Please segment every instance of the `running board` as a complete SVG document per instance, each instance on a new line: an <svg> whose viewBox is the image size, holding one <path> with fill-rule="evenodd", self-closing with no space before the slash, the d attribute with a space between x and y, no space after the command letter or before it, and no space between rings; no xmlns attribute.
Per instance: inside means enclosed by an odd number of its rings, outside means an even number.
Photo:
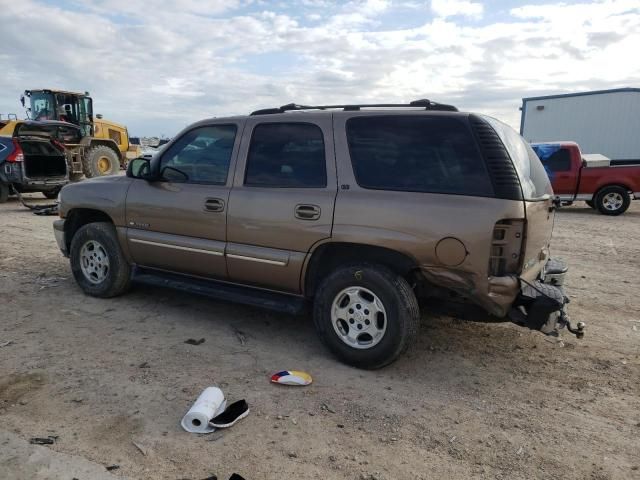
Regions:
<svg viewBox="0 0 640 480"><path fill-rule="evenodd" d="M284 313L298 315L306 312L307 302L303 297L243 286L212 280L208 280L154 270L135 267L132 280L137 283L176 290L234 303L239 303Z"/></svg>

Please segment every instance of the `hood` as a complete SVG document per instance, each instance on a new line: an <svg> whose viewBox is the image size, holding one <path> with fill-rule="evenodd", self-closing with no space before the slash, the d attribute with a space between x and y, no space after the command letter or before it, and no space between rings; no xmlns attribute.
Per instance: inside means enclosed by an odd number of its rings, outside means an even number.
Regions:
<svg viewBox="0 0 640 480"><path fill-rule="evenodd" d="M113 127L119 129L125 130L127 128L123 125L118 123L103 119L95 119L94 121L94 125L96 128L100 127L104 128L105 127Z"/></svg>
<svg viewBox="0 0 640 480"><path fill-rule="evenodd" d="M77 185L86 185L92 188L91 185L100 184L106 184L110 185L115 184L121 184L123 183L128 184L133 180L125 175L107 175L89 178L85 179Z"/></svg>

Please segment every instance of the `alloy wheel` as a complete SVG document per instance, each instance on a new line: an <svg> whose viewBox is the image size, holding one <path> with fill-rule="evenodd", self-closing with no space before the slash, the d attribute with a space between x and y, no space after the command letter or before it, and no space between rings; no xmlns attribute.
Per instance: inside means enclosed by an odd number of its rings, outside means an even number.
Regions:
<svg viewBox="0 0 640 480"><path fill-rule="evenodd" d="M80 251L80 266L83 274L92 284L98 284L104 281L107 277L109 273L109 258L105 248L98 242L94 240L88 240L82 247Z"/></svg>
<svg viewBox="0 0 640 480"><path fill-rule="evenodd" d="M622 207L624 200L621 194L617 192L612 192L605 195L602 201L604 208L611 211L615 211Z"/></svg>
<svg viewBox="0 0 640 480"><path fill-rule="evenodd" d="M384 336L387 326L387 315L383 304L379 297L370 290L360 286L353 286L344 289L335 296L331 309L331 320L335 332L343 342L353 348L360 349L372 348L380 342Z"/></svg>

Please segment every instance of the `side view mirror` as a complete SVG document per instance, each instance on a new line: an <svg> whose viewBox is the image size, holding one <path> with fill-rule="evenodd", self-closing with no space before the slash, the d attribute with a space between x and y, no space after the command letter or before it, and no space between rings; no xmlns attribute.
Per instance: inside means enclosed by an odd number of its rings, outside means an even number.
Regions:
<svg viewBox="0 0 640 480"><path fill-rule="evenodd" d="M128 161L127 172L127 177L139 179L149 180L153 179L151 172L150 160L146 158L136 158Z"/></svg>

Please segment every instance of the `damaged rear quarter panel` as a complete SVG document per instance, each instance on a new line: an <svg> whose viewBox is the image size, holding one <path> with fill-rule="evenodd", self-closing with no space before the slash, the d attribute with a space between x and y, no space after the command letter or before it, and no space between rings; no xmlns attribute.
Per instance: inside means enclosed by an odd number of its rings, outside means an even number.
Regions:
<svg viewBox="0 0 640 480"><path fill-rule="evenodd" d="M510 281L507 289L494 285L490 288L488 271L493 229L497 221L504 219L521 219L525 217L523 201L457 195L371 190L360 188L353 179L348 190L341 190L336 201L332 241L366 244L392 249L413 258L421 271L430 282L457 292L484 307L492 313L501 316L506 314L505 306L511 303L517 292ZM454 267L445 265L438 259L435 250L439 241L449 237L457 238L465 245L466 256L460 265Z"/></svg>

